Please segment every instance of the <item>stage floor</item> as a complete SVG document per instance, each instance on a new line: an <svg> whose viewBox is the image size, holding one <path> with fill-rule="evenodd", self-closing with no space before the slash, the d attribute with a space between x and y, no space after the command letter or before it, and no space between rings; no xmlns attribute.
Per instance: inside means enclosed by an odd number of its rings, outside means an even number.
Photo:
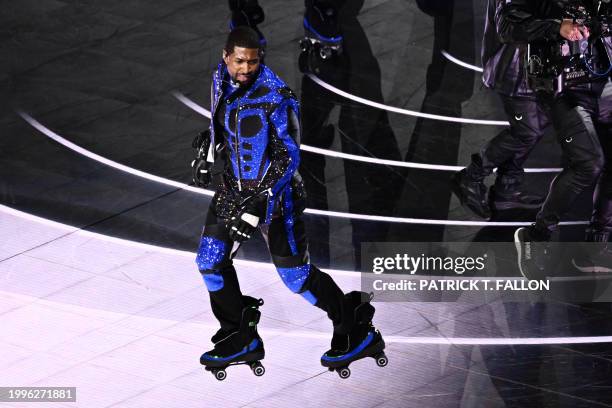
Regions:
<svg viewBox="0 0 612 408"><path fill-rule="evenodd" d="M194 258L211 193L191 186L192 138L208 125L210 75L219 60L230 16L226 1L182 0L173 2L132 0L84 1L56 0L39 3L23 0L1 10L0 91L2 95L0 151L0 386L77 386L77 402L39 406L120 407L279 407L290 406L403 407L612 407L612 309L609 303L590 304L503 302L376 302L375 324L385 336L389 366L380 368L370 359L352 364L352 376L345 381L320 366L319 357L328 348L332 327L321 311L287 290L272 267L263 240L257 236L240 250L236 264L243 292L264 299L260 329L266 348L266 374L258 379L244 366L230 367L227 380L219 382L199 366L199 355L210 348L210 336L218 329ZM311 63L309 76L298 69L303 12L302 0L260 0L267 17L260 27L267 40L266 62L298 94L302 108L302 172L310 196L305 217L313 262L329 272L345 291L360 289L360 244L370 242L438 241L483 242L511 241L517 224L530 224L536 212L501 212L488 224L463 208L450 190L450 176L490 139L505 129L505 114L496 95L481 86L480 51L486 0L448 1L449 10L420 9L416 2L405 0L349 1L342 13L343 57ZM542 195L563 160L550 131L528 158L524 189ZM590 214L590 190L563 220L585 223ZM563 227L559 239L582 241L583 224ZM503 276L520 277L514 265ZM0 403L0 407L21 407L27 404Z"/></svg>
<svg viewBox="0 0 612 408"><path fill-rule="evenodd" d="M246 366L229 367L227 380L219 382L199 365L199 355L210 347L209 339L218 327L209 307L205 287L194 266L194 254L105 236L0 207L0 258L0 369L2 386L77 386L77 402L43 406L116 407L289 406L298 401L304 406L405 407L606 406L612 403L610 380L612 360L609 344L588 336L610 335L609 311L596 304L583 306L492 302L480 305L451 302L376 302L375 325L383 332L387 345L388 366L380 369L371 358L351 364L352 376L345 381L321 367L318 360L330 341L331 325L323 313L286 289L271 266L250 261L236 261L244 293L265 299L259 329L266 346L265 376L256 378ZM360 289L359 274L332 270L331 274L344 290Z"/></svg>

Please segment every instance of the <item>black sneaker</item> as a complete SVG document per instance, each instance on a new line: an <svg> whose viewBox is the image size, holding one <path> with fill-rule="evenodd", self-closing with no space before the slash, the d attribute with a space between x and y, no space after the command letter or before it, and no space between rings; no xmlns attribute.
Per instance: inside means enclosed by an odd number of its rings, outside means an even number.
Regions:
<svg viewBox="0 0 612 408"><path fill-rule="evenodd" d="M583 252L572 259L572 265L580 271L586 273L601 273L612 272L612 248L609 247L607 242L585 242L582 246Z"/></svg>
<svg viewBox="0 0 612 408"><path fill-rule="evenodd" d="M518 190L508 191L503 191L495 186L492 186L489 192L489 197L490 205L493 209L498 210L523 209L537 209L541 207L544 201L543 197L532 195L530 195Z"/></svg>
<svg viewBox="0 0 612 408"><path fill-rule="evenodd" d="M488 221L491 217L491 210L487 194L487 188L483 182L470 179L467 174L467 170L464 169L452 175L452 190L459 199L461 203L461 205L466 206L476 214Z"/></svg>
<svg viewBox="0 0 612 408"><path fill-rule="evenodd" d="M514 236L515 245L517 250L518 258L518 265L520 272L526 279L531 280L541 279L545 277L545 268L549 255L548 241L536 240L534 237L533 227L521 227L516 230Z"/></svg>

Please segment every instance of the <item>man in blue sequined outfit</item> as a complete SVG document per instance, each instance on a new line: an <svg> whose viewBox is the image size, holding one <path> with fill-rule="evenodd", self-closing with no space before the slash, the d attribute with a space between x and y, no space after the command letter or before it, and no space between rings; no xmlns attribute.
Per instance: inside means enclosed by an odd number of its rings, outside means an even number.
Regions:
<svg viewBox="0 0 612 408"><path fill-rule="evenodd" d="M373 307L356 292L344 295L331 277L310 263L308 247L302 215L305 205L304 189L298 172L300 128L298 99L285 83L260 61L262 52L258 34L250 28L242 26L234 29L228 37L221 62L213 75L211 94L211 126L193 142L198 154L192 164L195 184L207 186L211 180L211 170L216 156L221 153L225 159L225 169L208 212L196 260L209 292L212 310L222 328L211 338L216 347L202 356L201 362L207 366L263 358L263 344L256 330L259 314L257 308L262 302L241 293L232 259L240 244L249 239L256 230L260 230L267 244L274 264L282 280L290 290L326 312L334 326L331 355L343 355L361 344L367 337L369 342L382 342L381 334L366 336L373 331L370 315L365 327L355 315L355 309L373 311ZM355 336L358 326L363 333Z"/></svg>

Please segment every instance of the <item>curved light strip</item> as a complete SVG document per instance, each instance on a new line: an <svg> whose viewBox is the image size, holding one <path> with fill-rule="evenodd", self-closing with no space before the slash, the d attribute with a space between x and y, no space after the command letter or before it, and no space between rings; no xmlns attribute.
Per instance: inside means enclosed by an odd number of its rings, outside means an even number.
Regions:
<svg viewBox="0 0 612 408"><path fill-rule="evenodd" d="M431 337L385 336L385 341L392 343L413 344L460 345L540 345L567 344L612 343L612 336L558 337L495 338L476 337L472 338L466 337ZM5 213L60 229L102 240L138 247L145 249L195 258L194 253L137 242L122 239L84 230L17 210L0 204L0 211ZM262 331L266 333L301 338L329 339L329 334L325 333L289 331L285 330L279 331L273 329ZM274 270L271 264L234 259L239 264ZM356 272L352 271L324 269L327 273L356 277ZM8 292L0 291L0 294ZM154 318L160 320L166 319Z"/></svg>
<svg viewBox="0 0 612 408"><path fill-rule="evenodd" d="M383 338L388 343L411 344L448 345L493 346L524 345L547 345L612 343L612 336L557 337L529 337L507 338L495 337L491 338L481 337L443 337L399 336L390 335ZM319 339L329 341L329 334L316 331L281 330L262 327L258 329L263 335L297 338ZM0 295L7 295L29 300L34 300L44 305L61 305L65 307L67 303L60 302L2 290ZM197 326L213 330L218 329L218 324L211 324L199 321L189 322ZM149 316L137 316L141 319L179 323L174 320ZM78 310L81 315L86 310L95 310L81 305L70 305ZM106 313L115 315L134 316L113 311L102 310Z"/></svg>
<svg viewBox="0 0 612 408"><path fill-rule="evenodd" d="M196 103L187 97L183 94L177 91L172 91L172 95L181 102L188 107L206 118L211 119L211 112Z"/></svg>
<svg viewBox="0 0 612 408"><path fill-rule="evenodd" d="M446 51L442 49L441 54L445 57L450 61L458 65L471 70L482 73L484 68L473 65L467 63L458 59L450 54Z"/></svg>
<svg viewBox="0 0 612 408"><path fill-rule="evenodd" d="M149 180L196 193L212 197L215 193L213 191L195 187L144 172L103 157L85 149L71 142L49 129L25 112L19 111L17 113L27 122L42 133L57 142L80 154L124 172L132 174ZM467 226L480 226L484 227L497 226L510 227L523 226L527 226L531 224L530 222L498 222L476 221L444 220L409 218L405 218L362 214L348 213L306 208L305 213L330 217L380 222L414 224ZM569 222L561 222L560 225L588 225L587 221L571 221Z"/></svg>
<svg viewBox="0 0 612 408"><path fill-rule="evenodd" d="M105 241L138 248L148 251L156 251L186 257L195 260L196 254L188 251L154 245L106 235L99 233L86 230L41 217L0 204L0 212L15 216L30 221L49 226L50 227L67 231L67 234L77 233L77 234ZM267 269L276 270L271 263L266 263L235 258L233 261L240 265ZM356 272L347 270L325 269L326 271L336 275L356 277Z"/></svg>
<svg viewBox="0 0 612 408"><path fill-rule="evenodd" d="M300 147L301 150L309 152L337 158L376 164L399 167L431 170L448 171L454 172L462 170L465 166L458 166L436 165L422 163L406 162L383 159L356 155L333 151L302 144Z"/></svg>
<svg viewBox="0 0 612 408"><path fill-rule="evenodd" d="M116 162L87 150L71 142L49 129L25 112L20 111L16 112L27 122L32 126L48 137L70 149L82 155L119 170L125 172L156 182L170 186L213 197L214 191L206 190L168 179L150 174L133 168Z"/></svg>
<svg viewBox="0 0 612 408"><path fill-rule="evenodd" d="M459 123L483 125L500 126L509 126L509 121L499 121L463 118L431 114L390 106L360 97L341 90L323 81L319 78L312 74L306 74L309 78L322 87L332 92L351 100L380 109L401 114L429 119Z"/></svg>
<svg viewBox="0 0 612 408"><path fill-rule="evenodd" d="M451 337L447 338L433 337L413 337L385 336L385 341L389 340L391 342L409 344L468 345L488 345L492 346L497 345L549 345L572 344L612 343L612 336L567 337L519 338L459 338Z"/></svg>
<svg viewBox="0 0 612 408"><path fill-rule="evenodd" d="M390 160L343 153L302 144L301 143L300 150L332 157L369 163L399 167L443 171L457 172L466 167L464 166L436 165L430 164ZM185 105L196 112L209 119L211 118L211 113L207 110L190 99L180 92L174 91L173 96ZM563 168L526 168L525 173L543 173L560 172Z"/></svg>
<svg viewBox="0 0 612 408"><path fill-rule="evenodd" d="M86 230L81 227L72 226L38 216L0 204L0 211L7 214L54 228L67 231L67 235L74 233L93 238L126 246L130 246L148 251L156 251L194 259L196 254L191 252L167 247L163 247L151 244L120 238ZM605 276L605 274L594 276L589 275L573 277L569 276L557 277L548 278L551 281L560 282L590 280L611 279L612 276ZM268 263L235 258L232 260L240 265L259 268L268 269L272 271L276 270L272 263ZM355 277L360 272L352 270L324 269L325 272L335 275ZM400 275L408 279L439 279L439 276L412 275ZM459 275L454 277L455 279L468 280L477 280L483 278L476 276L465 276ZM487 277L487 279L494 280L503 280L514 279L517 277ZM386 274L386 276L401 276L397 274Z"/></svg>
<svg viewBox="0 0 612 408"><path fill-rule="evenodd" d="M383 216L369 215L346 213L323 210L311 209L307 209L307 213L318 215L323 215L340 218L359 219L369 221L412 224L441 225L464 226L489 226L510 227L529 226L533 222L510 222L478 221L441 220L429 219L407 218ZM588 221L568 221L566 222L561 222L560 225L570 226L575 225L588 225Z"/></svg>

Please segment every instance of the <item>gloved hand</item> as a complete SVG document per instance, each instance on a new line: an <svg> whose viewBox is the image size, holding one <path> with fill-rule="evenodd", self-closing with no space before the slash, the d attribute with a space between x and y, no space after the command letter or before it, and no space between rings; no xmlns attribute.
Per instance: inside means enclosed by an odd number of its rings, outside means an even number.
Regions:
<svg viewBox="0 0 612 408"><path fill-rule="evenodd" d="M260 218L264 216L267 203L268 195L266 191L264 193L254 196L247 200L239 213L228 222L229 238L236 242L244 242L251 238L252 234L257 228L260 222Z"/></svg>
<svg viewBox="0 0 612 408"><path fill-rule="evenodd" d="M212 180L212 163L206 161L205 157L199 157L195 159L191 162L192 170L192 178L195 185L199 187L208 187Z"/></svg>
<svg viewBox="0 0 612 408"><path fill-rule="evenodd" d="M207 130L202 131L193 139L192 144L192 148L196 149L198 152L203 151L203 154L206 154L206 149L207 151L210 144L210 138L211 134L209 129L205 129Z"/></svg>
<svg viewBox="0 0 612 408"><path fill-rule="evenodd" d="M242 243L250 239L252 235L257 228L260 218L252 214L246 213L242 213L238 218L233 216L228 224L229 232L229 236L233 241Z"/></svg>
<svg viewBox="0 0 612 408"><path fill-rule="evenodd" d="M192 142L192 146L196 151L196 158L191 162L192 170L192 178L195 185L199 187L208 187L212 180L212 176L211 172L212 168L212 163L206 161L206 159L210 145L210 132L208 129L201 132L196 136Z"/></svg>

